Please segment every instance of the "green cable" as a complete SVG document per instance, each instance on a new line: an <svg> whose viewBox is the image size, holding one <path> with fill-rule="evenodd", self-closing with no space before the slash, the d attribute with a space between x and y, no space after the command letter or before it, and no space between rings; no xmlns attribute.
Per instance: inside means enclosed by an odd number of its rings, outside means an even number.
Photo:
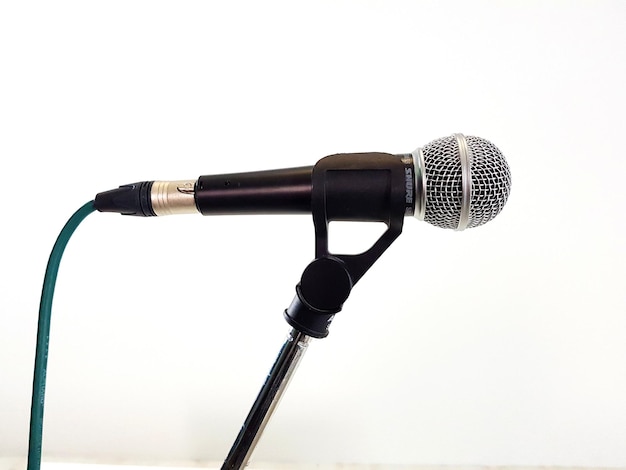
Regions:
<svg viewBox="0 0 626 470"><path fill-rule="evenodd" d="M39 470L41 463L43 428L43 418L48 352L52 303L58 270L63 253L68 242L78 225L91 213L95 210L94 201L90 201L73 214L60 233L50 255L44 279L39 310L38 330L37 334L32 397L28 457L28 470Z"/></svg>

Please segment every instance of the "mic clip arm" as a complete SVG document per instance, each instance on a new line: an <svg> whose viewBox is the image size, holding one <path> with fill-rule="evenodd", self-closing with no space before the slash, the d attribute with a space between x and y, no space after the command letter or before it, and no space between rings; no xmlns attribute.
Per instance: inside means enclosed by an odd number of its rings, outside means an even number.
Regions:
<svg viewBox="0 0 626 470"><path fill-rule="evenodd" d="M410 155L394 155L382 153L364 153L360 154L338 154L323 158L313 167L312 176L311 207L315 231L315 259L305 268L292 303L284 312L285 320L295 329L313 338L322 338L328 336L328 328L334 317L341 310L353 287L366 272L401 233L405 215L412 215L414 209L413 192L407 192L407 179L412 184L412 160ZM357 255L331 254L328 248L328 225L332 220L383 222L389 227L368 250Z"/></svg>

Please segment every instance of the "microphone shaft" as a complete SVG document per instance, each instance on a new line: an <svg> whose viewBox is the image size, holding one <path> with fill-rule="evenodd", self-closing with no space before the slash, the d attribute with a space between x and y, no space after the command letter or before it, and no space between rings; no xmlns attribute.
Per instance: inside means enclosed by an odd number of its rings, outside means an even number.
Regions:
<svg viewBox="0 0 626 470"><path fill-rule="evenodd" d="M195 197L197 209L203 215L245 214L294 214L311 212L312 166L285 169L216 175L201 176L196 184Z"/></svg>
<svg viewBox="0 0 626 470"><path fill-rule="evenodd" d="M336 154L321 159L316 165L283 169L201 176L196 180L164 181L146 181L124 185L96 195L94 206L99 212L114 212L126 215L144 216L158 216L191 213L206 215L268 214L304 214L322 210L327 220L366 221L387 221L392 207L403 205L406 215L413 215L415 204L415 181L412 155L395 155L375 153Z"/></svg>

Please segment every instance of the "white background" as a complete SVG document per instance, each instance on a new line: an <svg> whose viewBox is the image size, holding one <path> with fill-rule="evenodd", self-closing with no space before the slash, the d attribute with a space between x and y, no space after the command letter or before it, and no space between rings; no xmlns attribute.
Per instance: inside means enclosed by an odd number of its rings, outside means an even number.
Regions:
<svg viewBox="0 0 626 470"><path fill-rule="evenodd" d="M47 257L58 232L72 213L100 191L139 180L195 178L200 175L310 165L330 153L365 151L406 152L455 131L489 138L506 154L514 177L511 198L500 216L486 226L457 234L408 219L402 236L355 288L327 339L314 341L255 454L255 461L331 463L626 466L626 261L624 207L626 76L626 4L622 2L519 2L355 2L5 2L0 5L0 156L2 181L0 267L0 457L25 456L39 295ZM301 272L314 255L311 217L180 217L143 219L96 213L88 217L69 244L60 272L53 312L43 459L149 463L213 461L224 458L287 332L281 311L289 305ZM346 244L370 242L355 234Z"/></svg>

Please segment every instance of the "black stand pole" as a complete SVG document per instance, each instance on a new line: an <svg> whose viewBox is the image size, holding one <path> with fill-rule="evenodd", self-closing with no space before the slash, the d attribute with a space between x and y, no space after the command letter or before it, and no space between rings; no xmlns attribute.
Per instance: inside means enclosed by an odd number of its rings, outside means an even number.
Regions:
<svg viewBox="0 0 626 470"><path fill-rule="evenodd" d="M222 466L222 470L237 470L246 466L251 455L266 425L278 404L287 386L307 348L310 337L294 329L289 334L277 357L275 362L244 423L227 457Z"/></svg>

